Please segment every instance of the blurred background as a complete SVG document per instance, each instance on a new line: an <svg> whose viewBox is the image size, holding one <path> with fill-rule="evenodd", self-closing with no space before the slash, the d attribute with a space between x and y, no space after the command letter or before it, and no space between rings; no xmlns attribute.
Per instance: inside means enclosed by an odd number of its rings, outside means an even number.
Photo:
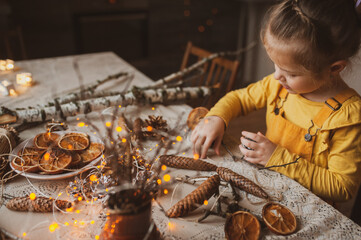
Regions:
<svg viewBox="0 0 361 240"><path fill-rule="evenodd" d="M187 42L191 41L195 45L212 52L231 51L247 46L250 42L259 40L259 29L264 12L276 0L126 0L15 0L0 0L0 32L3 39L0 48L0 59L10 58L15 60L44 58L107 51L112 51L133 65L152 79L155 80L179 70ZM251 82L259 79L273 70L273 65L268 61L261 44L239 57L240 65L239 76L235 87L244 86Z"/></svg>

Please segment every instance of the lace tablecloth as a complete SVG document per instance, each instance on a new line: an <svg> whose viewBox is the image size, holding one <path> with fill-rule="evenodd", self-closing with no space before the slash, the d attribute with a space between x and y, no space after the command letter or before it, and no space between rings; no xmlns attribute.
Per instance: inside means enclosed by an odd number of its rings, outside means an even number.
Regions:
<svg viewBox="0 0 361 240"><path fill-rule="evenodd" d="M289 208L296 215L298 226L297 230L294 234L287 236L280 236L270 232L265 226L261 225L261 239L361 239L361 228L334 208L294 181L276 172L269 170L260 170L250 164L240 161L235 162L226 150L222 147L221 156L216 156L211 150L206 160L220 166L227 167L259 184L274 200ZM20 62L19 65L32 73L38 84L16 98L0 98L0 104L12 108L45 103L51 99L55 93L66 92L78 87L77 77L74 71L72 63L76 57L85 84L107 76L123 70L133 72L135 76L133 84L141 86L150 83L149 79L111 52L87 55ZM17 212L9 210L3 205L0 209L0 228L8 234L21 239L96 239L100 233L106 218L102 200L92 202L77 204L73 211L64 213L58 212L48 213ZM195 220L203 216L205 208L209 209L213 207L214 198L210 198L208 206L203 206L185 218L170 219L166 217L160 206L166 210L197 187L200 182L194 185L175 182L167 187L169 193L158 198L159 203L153 202L153 219L164 239L225 239L224 229L225 219L211 215L200 223ZM172 106L160 106L127 107L123 109L127 115L144 117L150 114L162 116L169 124L171 129L175 129L183 137L183 141L175 144L169 153L185 156L192 156L189 139L189 131L184 127L190 108L184 105ZM68 199L65 190L72 178L59 180L34 180L19 176L4 185L3 192L5 197L18 196L27 196L33 192L39 196L44 195L48 197L63 199ZM261 219L261 211L265 202L251 195L240 192L242 198L240 206ZM170 169L171 178L190 176L208 176L215 173L201 173L193 171ZM21 137L25 139L33 136L44 128L39 127L21 132ZM236 142L226 141L227 147L236 155L241 157ZM227 187L221 186L220 194L228 196L232 193ZM122 89L127 83L118 83L117 88ZM77 126L71 126L75 131Z"/></svg>

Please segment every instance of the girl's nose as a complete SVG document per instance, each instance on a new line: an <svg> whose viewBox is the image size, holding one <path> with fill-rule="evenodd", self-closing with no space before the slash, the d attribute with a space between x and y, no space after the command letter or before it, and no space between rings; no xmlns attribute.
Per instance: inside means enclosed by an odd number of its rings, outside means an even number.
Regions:
<svg viewBox="0 0 361 240"><path fill-rule="evenodd" d="M275 67L274 78L277 80L282 80L283 76L280 70L276 65Z"/></svg>

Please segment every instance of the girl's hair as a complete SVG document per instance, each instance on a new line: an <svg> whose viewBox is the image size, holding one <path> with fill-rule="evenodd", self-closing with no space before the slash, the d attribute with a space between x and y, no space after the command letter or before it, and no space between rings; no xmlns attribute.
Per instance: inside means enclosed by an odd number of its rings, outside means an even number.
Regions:
<svg viewBox="0 0 361 240"><path fill-rule="evenodd" d="M261 33L261 38L264 43L267 42L266 33L269 32L273 37L286 43L297 41L303 43L302 47L295 52L296 61L309 70L316 73L320 72L327 65L339 60L346 60L355 55L360 47L361 29L361 22L356 12L354 0L282 0L280 3L270 8L266 15L263 27Z"/></svg>

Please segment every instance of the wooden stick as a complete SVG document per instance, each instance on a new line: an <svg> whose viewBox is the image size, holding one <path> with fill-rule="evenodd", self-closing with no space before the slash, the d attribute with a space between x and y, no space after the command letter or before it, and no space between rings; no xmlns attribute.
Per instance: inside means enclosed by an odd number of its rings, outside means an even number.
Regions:
<svg viewBox="0 0 361 240"><path fill-rule="evenodd" d="M0 124L30 122L42 122L57 118L59 116L64 119L69 116L73 116L77 114L86 114L90 112L99 110L118 105L125 106L143 103L154 104L168 104L189 99L203 98L210 95L213 91L213 87L189 87L185 88L156 89L142 90L134 87L133 90L127 93L104 97L84 100L76 101L60 105L47 107L37 107L25 109L13 110L3 107L0 110ZM8 115L16 117L16 119L12 118L12 121L8 121Z"/></svg>
<svg viewBox="0 0 361 240"><path fill-rule="evenodd" d="M232 56L236 56L242 53L243 52L247 51L255 46L256 44L257 43L253 42L244 48L239 49L235 51L230 51L215 53L205 58L204 58L190 66L182 70L175 73L173 73L165 77L158 80L152 85L142 88L145 89L149 89L163 87L174 80L184 76L200 67L206 63L213 60L214 59L219 57Z"/></svg>

